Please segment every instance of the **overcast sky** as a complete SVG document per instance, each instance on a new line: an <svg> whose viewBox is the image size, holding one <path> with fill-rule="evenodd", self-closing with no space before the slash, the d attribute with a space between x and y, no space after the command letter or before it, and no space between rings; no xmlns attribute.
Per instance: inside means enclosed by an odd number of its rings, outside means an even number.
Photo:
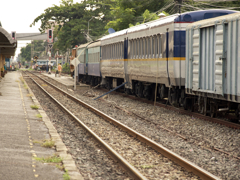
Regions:
<svg viewBox="0 0 240 180"><path fill-rule="evenodd" d="M61 0L5 0L1 2L0 19L3 28L10 33L12 32L10 31L16 31L16 33L32 33L39 32L38 28L39 28L41 24L39 23L32 27L30 27L30 25L36 17L43 13L46 8L51 7L52 7L54 3L56 5L60 5ZM26 41L18 41L18 47L16 52L15 55L16 56L20 53L20 49L22 46L26 46ZM74 3L82 1L80 0L74 0Z"/></svg>

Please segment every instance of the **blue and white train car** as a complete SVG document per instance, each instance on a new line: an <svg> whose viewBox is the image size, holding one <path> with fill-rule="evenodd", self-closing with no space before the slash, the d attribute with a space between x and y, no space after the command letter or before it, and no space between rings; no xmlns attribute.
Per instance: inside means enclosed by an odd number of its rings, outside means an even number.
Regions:
<svg viewBox="0 0 240 180"><path fill-rule="evenodd" d="M88 43L80 45L77 49L76 56L80 62L78 65L78 78L82 80L82 81L86 83L87 69L87 63L86 65L87 61L88 55L86 47L87 47ZM81 52L81 54L78 58L78 56Z"/></svg>
<svg viewBox="0 0 240 180"><path fill-rule="evenodd" d="M179 99L184 99L185 73L185 34L186 26L193 22L218 16L234 13L236 11L222 10L203 10L173 15L123 30L106 36L101 39L102 52L101 69L102 76L106 80L108 89L109 88L115 87L123 82L129 82L124 86L127 93L133 93L140 97L152 98L154 94L154 90L157 83L158 95L162 98L167 97L171 103L178 103Z"/></svg>
<svg viewBox="0 0 240 180"><path fill-rule="evenodd" d="M239 117L240 107L240 53L240 13L231 14L219 17L196 22L188 26L186 32L186 79L185 86L187 94L192 95L196 97L199 111L206 115L209 112L211 116L215 116L218 111L235 111L237 117Z"/></svg>
<svg viewBox="0 0 240 180"><path fill-rule="evenodd" d="M100 48L101 42L99 41L98 41L91 43L87 48L88 56L87 63L86 67L87 67L88 82L90 82L90 85L95 86L99 84L100 84L101 80L100 66L101 52L101 46Z"/></svg>

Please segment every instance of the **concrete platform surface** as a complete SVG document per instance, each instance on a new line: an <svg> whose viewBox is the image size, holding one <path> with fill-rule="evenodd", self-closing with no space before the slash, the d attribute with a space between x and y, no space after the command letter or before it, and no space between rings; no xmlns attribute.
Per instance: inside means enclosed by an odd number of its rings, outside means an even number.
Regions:
<svg viewBox="0 0 240 180"><path fill-rule="evenodd" d="M54 165L39 162L33 157L48 157L53 155L56 153L61 155L61 152L57 152L54 148L47 148L43 147L38 143L33 142L49 139L52 138L48 131L54 131L54 127L50 123L47 116L44 115L49 122L46 123L43 118L38 118L36 115L40 113L42 114L46 113L42 109L36 110L31 109L30 106L37 102L27 95L29 94L28 90L24 88L24 86L20 79L21 75L18 71L11 71L6 74L5 77L0 80L0 180L31 180L35 179L48 180L59 180L63 179L64 171L60 170ZM81 179L80 173L78 176L70 179ZM46 124L50 124L52 129L50 130ZM62 155L66 155L66 150Z"/></svg>
<svg viewBox="0 0 240 180"><path fill-rule="evenodd" d="M42 74L47 76L53 79L66 86L69 88L73 88L74 86L74 81L73 77L65 75L65 74L59 77L60 76L55 76L55 73L53 73L49 74L45 72L43 73ZM85 84L79 83L75 86L78 87L89 89L90 87L90 86Z"/></svg>

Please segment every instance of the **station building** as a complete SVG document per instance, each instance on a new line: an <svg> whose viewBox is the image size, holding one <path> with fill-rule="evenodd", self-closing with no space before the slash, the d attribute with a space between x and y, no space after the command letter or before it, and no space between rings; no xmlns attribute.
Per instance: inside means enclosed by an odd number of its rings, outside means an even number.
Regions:
<svg viewBox="0 0 240 180"><path fill-rule="evenodd" d="M15 53L17 46L17 40L12 38L10 33L7 32L4 28L0 27L0 71L0 76L1 78L4 72L4 68L5 60L10 58L15 55Z"/></svg>

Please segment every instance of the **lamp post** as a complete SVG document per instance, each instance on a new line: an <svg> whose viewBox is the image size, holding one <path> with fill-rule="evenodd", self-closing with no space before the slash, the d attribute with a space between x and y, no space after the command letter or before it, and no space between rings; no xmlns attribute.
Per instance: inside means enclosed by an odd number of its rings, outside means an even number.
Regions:
<svg viewBox="0 0 240 180"><path fill-rule="evenodd" d="M90 20L88 22L88 36L89 34L89 22L96 16L92 16Z"/></svg>

